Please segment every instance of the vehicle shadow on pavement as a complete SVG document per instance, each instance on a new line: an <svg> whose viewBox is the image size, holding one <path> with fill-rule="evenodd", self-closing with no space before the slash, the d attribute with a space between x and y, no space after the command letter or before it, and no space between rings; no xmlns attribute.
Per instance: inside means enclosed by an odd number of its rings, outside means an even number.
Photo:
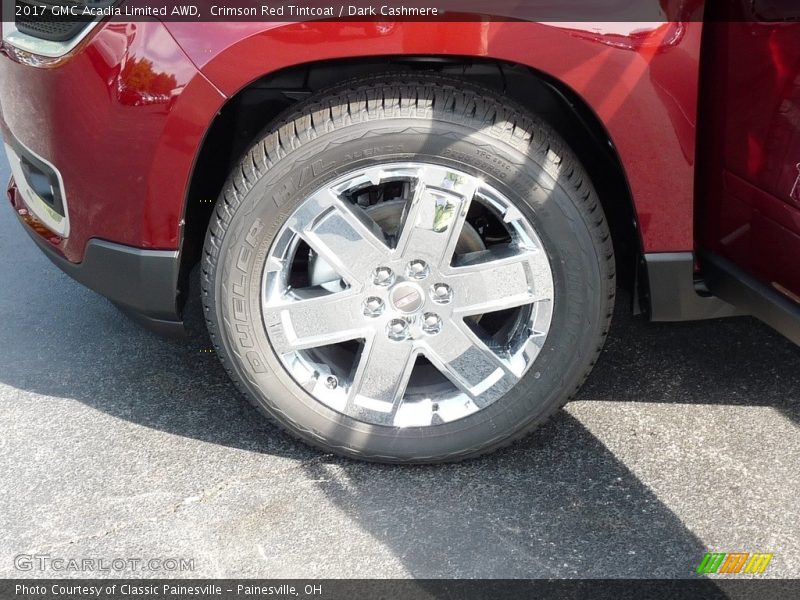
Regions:
<svg viewBox="0 0 800 600"><path fill-rule="evenodd" d="M309 478L314 479L336 505L403 561L404 568L415 578L520 578L691 577L705 547L657 497L575 418L562 411L536 433L513 446L484 458L451 465L412 467L355 464L349 461L310 462L305 469Z"/></svg>
<svg viewBox="0 0 800 600"><path fill-rule="evenodd" d="M308 464L306 471L336 504L400 558L413 577L467 577L484 578L565 577L598 578L612 577L691 578L706 547L599 439L567 411L560 411L537 432L507 449L484 458L459 464L428 467L365 466L346 461ZM621 293L607 346L588 381L575 400L771 406L798 422L795 390L800 389L797 369L800 349L754 319L742 318L682 324L652 324L631 315L628 295ZM717 587L710 585L705 597L725 597Z"/></svg>
<svg viewBox="0 0 800 600"><path fill-rule="evenodd" d="M685 404L707 404L772 407L796 423L800 423L800 405L797 392L800 388L800 348L754 318L743 317L684 323L649 323L645 319L631 316L627 296L623 294L618 303L608 340L595 368L576 399Z"/></svg>
<svg viewBox="0 0 800 600"><path fill-rule="evenodd" d="M408 573L416 577L551 577L690 576L705 547L699 539L623 464L576 419L563 410L531 437L501 452L462 464L424 467L395 467L361 463L319 454L269 424L238 394L200 331L187 343L165 340L140 329L108 303L43 263L37 280L20 278L16 292L29 300L26 308L0 330L0 383L46 396L71 398L114 417L179 436L299 461L298 478L313 481L333 504L396 556ZM642 363L669 361L656 347L653 357L641 356ZM591 383L592 396L601 397L604 368L599 366L601 383ZM612 342L612 358L618 361L625 346ZM53 308L47 289L59 289L59 303ZM648 326L624 316L636 331ZM616 381L614 389L624 389L624 382Z"/></svg>

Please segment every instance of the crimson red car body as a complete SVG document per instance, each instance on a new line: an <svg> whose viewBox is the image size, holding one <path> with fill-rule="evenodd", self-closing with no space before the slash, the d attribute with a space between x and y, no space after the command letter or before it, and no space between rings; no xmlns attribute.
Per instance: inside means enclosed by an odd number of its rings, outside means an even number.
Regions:
<svg viewBox="0 0 800 600"><path fill-rule="evenodd" d="M180 235L179 225L194 160L205 131L226 98L200 73L160 22L126 24L110 23L102 27L85 45L64 59L38 68L14 59L1 61L0 82L4 135L17 139L58 166L64 179L67 196L76 200L70 204L72 228L69 238L59 241L59 250L72 262L81 262L88 239L100 238L142 248L177 249ZM170 89L157 91L158 96L144 103L139 100L152 92L153 73L162 74ZM145 65L149 78L137 77L136 64Z"/></svg>
<svg viewBox="0 0 800 600"><path fill-rule="evenodd" d="M783 258L800 250L800 207L796 163L800 163L800 85L800 24L750 21L705 23L702 2L683 21L656 23L407 22L206 23L110 22L99 24L79 46L60 58L43 59L6 45L0 63L0 107L3 133L59 167L69 204L69 237L36 227L58 257L79 265L91 239L147 250L185 252L187 201L205 139L221 111L247 86L293 67L372 57L493 61L526 67L577 102L599 122L619 162L633 201L637 254L649 264L649 301L654 318L677 319L733 313L727 305L694 294L693 269L704 273L703 251L723 260L777 292L794 310L800 295L800 267ZM180 318L180 274L171 271L175 309L151 316L170 321ZM719 278L711 277L725 297L730 287ZM13 200L25 215L23 203Z"/></svg>
<svg viewBox="0 0 800 600"><path fill-rule="evenodd" d="M90 236L148 248L178 248L179 227L192 167L205 133L227 98L263 75L306 62L381 55L450 55L489 58L527 65L560 80L585 99L606 126L625 166L636 201L644 249L650 253L693 249L692 218L695 127L701 23L691 22L648 25L620 23L616 29L632 33L595 33L591 24L565 26L510 22L396 23L390 28L378 28L372 23L246 23L205 25L147 22L126 24L110 23L97 32L85 46L58 66L36 69L15 61L3 61L1 88L10 92L2 99L7 131L31 143L31 148L59 165L70 187L67 195L82 199L74 221L77 228L62 250L69 259L77 263ZM169 76L174 87L155 102L137 105L135 97L150 91L126 79L126 64L148 63L152 72ZM46 135L42 135L41 122L50 124ZM636 128L629 126L633 117L639 122ZM112 189L114 199L103 198Z"/></svg>

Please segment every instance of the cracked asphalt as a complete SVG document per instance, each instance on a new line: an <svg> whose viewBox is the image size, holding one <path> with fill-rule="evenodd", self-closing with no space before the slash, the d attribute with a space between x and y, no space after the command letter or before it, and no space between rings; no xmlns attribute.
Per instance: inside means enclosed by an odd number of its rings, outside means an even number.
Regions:
<svg viewBox="0 0 800 600"><path fill-rule="evenodd" d="M470 463L433 467L393 467L362 464L317 453L270 426L234 390L199 328L187 342L167 341L137 327L105 300L64 276L41 255L6 204L0 207L0 483L0 577L109 576L108 572L21 571L14 566L19 554L69 559L193 559L195 571L153 572L131 569L110 573L120 576L290 577L690 577L705 551L774 552L766 577L800 577L800 487L798 483L800 350L771 330L750 318L684 324L651 324L629 315L621 297L609 343L580 396L537 433L509 449ZM0 161L0 181L10 176L4 156Z"/></svg>

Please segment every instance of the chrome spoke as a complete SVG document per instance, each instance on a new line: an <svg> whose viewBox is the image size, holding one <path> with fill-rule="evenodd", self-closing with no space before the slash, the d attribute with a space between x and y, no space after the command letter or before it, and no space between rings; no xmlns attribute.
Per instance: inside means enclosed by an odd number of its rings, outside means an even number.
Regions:
<svg viewBox="0 0 800 600"><path fill-rule="evenodd" d="M360 296L349 291L324 295L314 298L300 299L269 307L264 312L265 321L273 347L278 354L353 340L365 336L366 330L363 315L363 304Z"/></svg>
<svg viewBox="0 0 800 600"><path fill-rule="evenodd" d="M353 286L369 277L376 260L389 255L389 249L380 230L375 223L369 220L358 207L350 207L337 198L333 198L325 212L306 226L297 230L309 245L317 253Z"/></svg>
<svg viewBox="0 0 800 600"><path fill-rule="evenodd" d="M354 377L345 412L357 418L367 416L371 422L389 425L393 424L395 414L405 391L417 353L412 344L399 343L392 341L380 332L376 332L363 349Z"/></svg>
<svg viewBox="0 0 800 600"><path fill-rule="evenodd" d="M454 314L465 316L481 314L518 307L542 301L552 301L553 295L552 279L546 257L541 250L531 250L508 247L501 250L486 251L472 256L470 261L458 266L443 277L443 281L450 285L459 301L453 310Z"/></svg>
<svg viewBox="0 0 800 600"><path fill-rule="evenodd" d="M407 210L407 215L397 243L397 251L403 255L423 259L433 265L449 265L464 224L473 197L479 182L474 178L456 175L451 171L443 168L430 166L421 168L418 174L416 190Z"/></svg>
<svg viewBox="0 0 800 600"><path fill-rule="evenodd" d="M518 377L512 372L502 358L463 323L455 322L449 324L445 334L431 338L427 343L429 350L426 354L433 364L480 407L487 405L507 392L518 381Z"/></svg>

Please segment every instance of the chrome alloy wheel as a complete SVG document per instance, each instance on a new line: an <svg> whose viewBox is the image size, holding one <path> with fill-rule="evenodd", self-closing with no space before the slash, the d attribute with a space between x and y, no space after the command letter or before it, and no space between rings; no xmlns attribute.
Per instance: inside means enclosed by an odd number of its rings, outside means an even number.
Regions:
<svg viewBox="0 0 800 600"><path fill-rule="evenodd" d="M554 283L547 255L533 226L507 197L480 179L459 170L427 163L389 163L348 173L307 197L287 220L267 255L262 284L263 319L271 346L290 376L319 402L345 415L370 424L405 427L425 427L458 420L485 408L506 394L532 366L548 335L554 302Z"/></svg>

